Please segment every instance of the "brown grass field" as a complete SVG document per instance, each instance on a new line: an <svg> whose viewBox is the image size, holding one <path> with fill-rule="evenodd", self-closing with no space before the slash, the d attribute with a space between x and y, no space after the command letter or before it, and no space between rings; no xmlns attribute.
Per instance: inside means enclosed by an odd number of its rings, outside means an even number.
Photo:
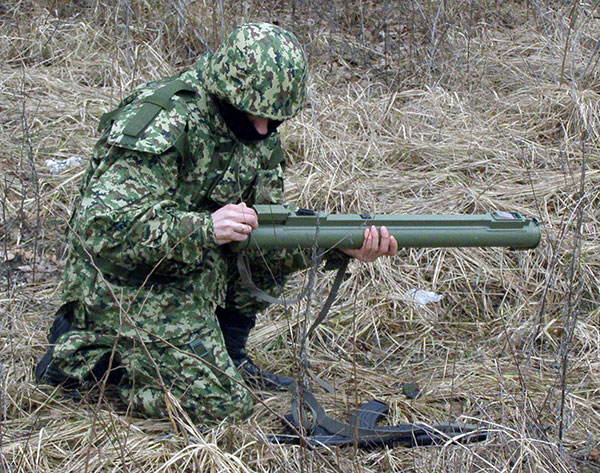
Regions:
<svg viewBox="0 0 600 473"><path fill-rule="evenodd" d="M0 375L0 472L507 472L600 472L600 6L598 1L398 0L264 0L16 0L0 2ZM280 416L289 411L289 394L256 392L259 401L251 418L240 424L224 424L203 433L182 420L136 418L104 396L74 401L33 381L32 370L45 348L47 331L60 301L66 222L97 133L97 120L139 83L175 73L217 44L235 25L254 20L275 22L295 32L306 48L311 63L310 96L305 112L282 127L282 138L288 154L287 198L305 207L348 213L479 213L495 210L514 210L542 221L542 242L536 250L516 252L505 249L412 249L372 264L352 263L332 312L303 349L301 342L305 316L314 316L329 289L333 276L320 271L309 301L288 309L271 307L251 336L250 350L259 364L284 374L294 373L305 355L316 373L336 387L334 395L315 390L329 412L341 418L373 397L390 404L389 424L462 420L490 430L485 442L412 448L398 447L364 451L351 447L314 450L268 443L265 436L282 431ZM419 306L407 294L417 288L444 296L440 302ZM422 396L409 400L402 392L402 383L418 383ZM289 295L296 293L307 275L301 273L288 284ZM54 174L48 160L73 164Z"/></svg>

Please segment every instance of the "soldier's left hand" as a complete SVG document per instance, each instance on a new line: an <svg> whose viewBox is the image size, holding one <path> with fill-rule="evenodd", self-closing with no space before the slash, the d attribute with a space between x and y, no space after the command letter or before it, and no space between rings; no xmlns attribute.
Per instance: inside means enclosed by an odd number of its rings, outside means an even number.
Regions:
<svg viewBox="0 0 600 473"><path fill-rule="evenodd" d="M381 227L380 233L375 226L372 226L365 230L363 247L356 249L345 249L341 250L347 255L364 262L370 262L374 261L381 256L394 256L397 254L398 246L396 239L388 233L389 232L385 226Z"/></svg>

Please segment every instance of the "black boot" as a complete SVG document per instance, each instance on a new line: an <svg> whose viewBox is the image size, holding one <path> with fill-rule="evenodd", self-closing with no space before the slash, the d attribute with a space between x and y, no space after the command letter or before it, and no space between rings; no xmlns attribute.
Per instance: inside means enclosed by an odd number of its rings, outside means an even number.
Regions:
<svg viewBox="0 0 600 473"><path fill-rule="evenodd" d="M54 363L53 358L54 345L60 336L72 330L72 325L68 316L63 313L59 312L50 330L48 338L49 346L46 352L37 364L34 373L37 383L55 386L61 386L64 392L70 396L76 398L80 398L80 393L84 386L76 379L68 376ZM108 355L101 358L99 362L93 368L85 381L85 386L91 386L95 384L104 377L110 364L112 369L108 376L107 381L108 384L118 384L124 374L124 370L118 362L118 356L111 361L111 356Z"/></svg>
<svg viewBox="0 0 600 473"><path fill-rule="evenodd" d="M245 349L249 334L256 321L255 317L246 317L238 312L232 310L228 310L218 307L216 313L223 333L227 351L240 373L247 382L255 388L273 391L287 390L287 388L292 382L294 378L275 374L264 371L255 365Z"/></svg>
<svg viewBox="0 0 600 473"><path fill-rule="evenodd" d="M40 384L46 384L54 386L61 386L65 392L72 397L79 398L79 391L81 387L77 379L72 378L66 375L61 369L57 367L53 360L54 345L60 336L70 331L72 327L70 320L63 314L59 313L55 319L49 333L48 340L50 345L46 352L36 365L34 372L36 382Z"/></svg>

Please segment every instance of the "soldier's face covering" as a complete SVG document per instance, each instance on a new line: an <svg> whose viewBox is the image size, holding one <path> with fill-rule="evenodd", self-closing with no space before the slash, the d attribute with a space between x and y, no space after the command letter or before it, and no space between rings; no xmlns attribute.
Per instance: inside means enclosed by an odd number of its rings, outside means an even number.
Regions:
<svg viewBox="0 0 600 473"><path fill-rule="evenodd" d="M215 98L218 110L227 126L237 138L242 141L248 141L250 142L263 140L272 134L282 122L281 121L269 120L267 134L260 134L246 113L236 108L227 102L219 98Z"/></svg>

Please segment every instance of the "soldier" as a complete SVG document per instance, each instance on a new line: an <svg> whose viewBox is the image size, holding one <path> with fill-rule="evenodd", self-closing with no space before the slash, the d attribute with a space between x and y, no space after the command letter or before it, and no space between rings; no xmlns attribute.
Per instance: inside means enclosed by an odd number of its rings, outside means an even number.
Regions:
<svg viewBox="0 0 600 473"><path fill-rule="evenodd" d="M282 202L285 161L276 127L299 112L305 103L307 64L304 52L293 34L270 24L256 23L238 27L214 54L203 55L194 67L174 77L142 84L113 111L101 117L101 134L82 182L80 199L69 224L70 257L65 268L63 302L49 335L50 347L36 368L36 380L73 390L105 379L116 386L118 395L137 412L150 417L166 416L165 391L169 390L194 421L207 423L227 418L240 420L250 414L253 402L241 375L261 378L272 387L286 383L286 378L262 372L248 357L244 347L257 313L267 307L246 290L236 273L235 256L226 244L244 240L258 224L252 204ZM302 251L279 250L251 256L254 279L260 287L269 287L272 295L278 294L286 276L310 264ZM366 261L397 253L397 242L383 228L380 235L374 227L366 231L366 242L360 250L346 250L347 255Z"/></svg>

